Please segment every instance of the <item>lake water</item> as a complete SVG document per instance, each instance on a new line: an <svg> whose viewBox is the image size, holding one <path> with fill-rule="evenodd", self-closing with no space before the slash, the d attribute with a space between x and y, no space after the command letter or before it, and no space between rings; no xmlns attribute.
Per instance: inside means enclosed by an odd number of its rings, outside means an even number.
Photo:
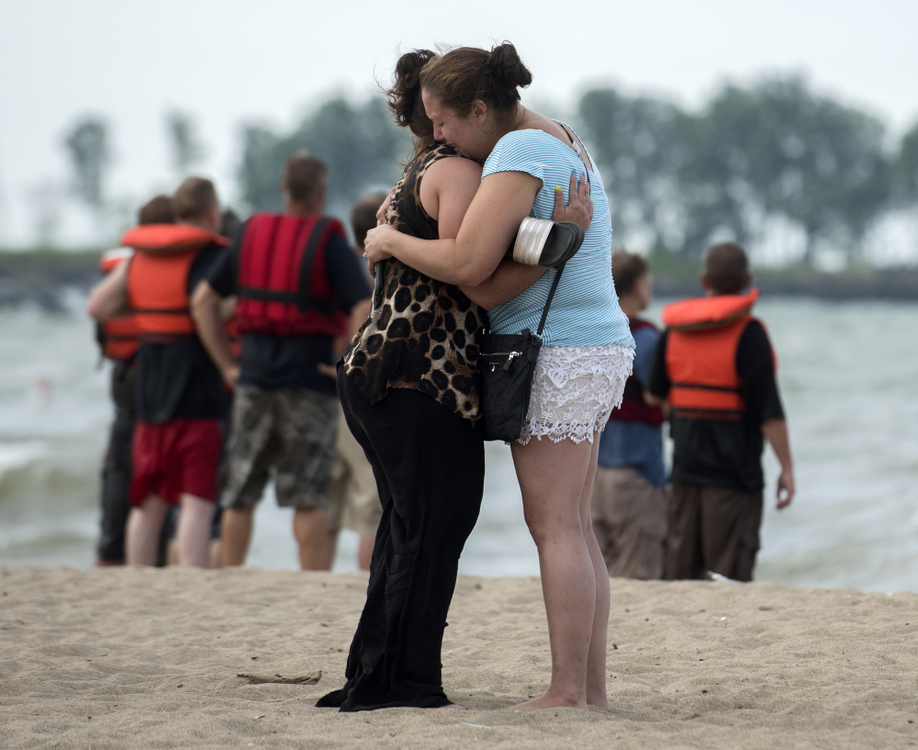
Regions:
<svg viewBox="0 0 918 750"><path fill-rule="evenodd" d="M756 311L769 327L780 360L779 375L796 465L798 495L791 507L779 513L773 506L777 463L766 449L767 498L756 579L797 586L848 587L871 591L918 591L918 304L854 303L844 305L796 299L770 299L759 304ZM0 564L64 564L86 569L93 562L98 516L98 474L112 408L107 400L107 367L99 367L91 323L78 312L68 317L21 310L0 312ZM488 443L486 492L480 521L468 543L459 569L463 574L491 576L538 575L537 554L523 522L519 494L508 448ZM289 512L277 509L269 496L259 509L249 563L267 569L295 569L296 559ZM355 570L356 537L344 532L335 566L338 571ZM649 312L657 319L659 304Z"/></svg>

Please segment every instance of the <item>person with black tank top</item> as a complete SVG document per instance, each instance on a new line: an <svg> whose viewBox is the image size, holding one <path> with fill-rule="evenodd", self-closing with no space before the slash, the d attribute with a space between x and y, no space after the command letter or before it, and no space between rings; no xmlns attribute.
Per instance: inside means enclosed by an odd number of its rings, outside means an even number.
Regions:
<svg viewBox="0 0 918 750"><path fill-rule="evenodd" d="M338 370L338 390L347 423L374 468L382 510L372 556L366 602L348 653L344 687L326 694L316 705L353 711L402 706L434 708L452 704L441 684L441 645L462 549L478 518L484 483L484 450L482 432L475 427L480 415L478 383L479 336L486 323L486 313L455 284L439 281L393 258L375 265L376 285L371 314L345 353ZM384 212L385 223L408 236L429 240L454 238L481 180L481 166L445 144L437 144L420 95L420 71L436 54L418 49L399 58L388 104L398 124L411 130L416 149ZM508 276L494 280L513 297L540 277L546 269L510 263L501 268Z"/></svg>

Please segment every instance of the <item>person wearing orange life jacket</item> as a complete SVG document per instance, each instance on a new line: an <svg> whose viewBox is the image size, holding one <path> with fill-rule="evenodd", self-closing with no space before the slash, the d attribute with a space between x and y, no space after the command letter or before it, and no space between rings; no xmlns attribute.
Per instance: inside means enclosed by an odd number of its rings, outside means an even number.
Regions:
<svg viewBox="0 0 918 750"><path fill-rule="evenodd" d="M651 303L652 281L645 259L624 250L612 255L615 287L622 310L627 315L636 346L633 372L626 382L621 406L613 410L600 438L598 467L591 500L592 524L610 575L648 580L662 578L664 560L668 505L662 441L663 410L645 403L644 394L655 347L660 335L655 325L638 317Z"/></svg>
<svg viewBox="0 0 918 750"><path fill-rule="evenodd" d="M140 333L134 316L129 314L97 323L97 338L103 357L113 362L110 391L115 413L103 462L101 478L101 503L100 534L97 546L96 566L122 565L125 561L124 540L125 528L130 507L129 490L132 476L131 449L135 425L135 357L140 345ZM139 209L138 225L175 223L171 196L157 195ZM104 253L100 261L100 269L106 276L132 257L133 249L121 247Z"/></svg>
<svg viewBox="0 0 918 750"><path fill-rule="evenodd" d="M130 494L132 507L127 528L127 562L150 565L155 562L160 530L171 505L181 505L176 539L179 564L207 567L209 537L217 496L217 472L222 444L220 425L227 417L230 394L223 385L222 379L200 342L190 311L190 298L195 288L225 252L228 241L215 233L219 226L219 204L212 181L194 176L184 181L175 192L174 205L179 224L172 226L160 224L139 227L127 233L122 241L138 251L91 292L88 307L91 316L104 321L128 309L134 312L142 337L137 356L137 424L132 449L133 471Z"/></svg>
<svg viewBox="0 0 918 750"><path fill-rule="evenodd" d="M752 283L744 250L733 242L712 246L705 254L702 281L707 297L674 303L663 309L663 321L667 327L657 344L648 389L653 398L670 403L674 447L665 579L703 578L710 572L738 581L752 581L762 515L764 480L760 458L767 438L782 466L777 485L777 509L789 506L795 494L794 472L785 417L775 377L776 361L764 325L750 314L759 292L740 293Z"/></svg>
<svg viewBox="0 0 918 750"><path fill-rule="evenodd" d="M301 569L318 570L327 568L329 538L325 518L331 485L337 426L337 400L334 376L328 373L335 358L334 345L337 336L350 337L367 315L351 314L370 294L369 279L362 263L347 242L342 224L321 214L326 195L327 169L322 162L307 154L297 154L287 161L282 183L284 214L259 213L249 218L227 255L195 293L192 307L204 343L228 385L235 388L221 503L223 508L222 537L224 565L243 565L251 538L255 511L273 467L278 505L294 508L293 525ZM236 317L242 344L241 358L233 356L218 313L221 300L237 295Z"/></svg>

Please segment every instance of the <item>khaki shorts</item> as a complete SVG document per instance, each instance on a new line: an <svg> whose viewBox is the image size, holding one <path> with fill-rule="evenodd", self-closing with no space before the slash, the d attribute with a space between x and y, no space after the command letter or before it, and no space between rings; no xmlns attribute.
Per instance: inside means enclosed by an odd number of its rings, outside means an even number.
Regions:
<svg viewBox="0 0 918 750"><path fill-rule="evenodd" d="M631 467L608 468L600 466L597 471L591 503L591 511L593 528L611 576L649 580L660 579L663 573L667 527L668 495L665 488L652 484Z"/></svg>
<svg viewBox="0 0 918 750"><path fill-rule="evenodd" d="M265 390L251 386L239 386L235 391L221 503L222 507L239 509L257 504L261 499L266 484L273 471L278 504L283 507L312 507L324 509L328 505L337 430L337 398L308 389L290 390Z"/></svg>
<svg viewBox="0 0 918 750"><path fill-rule="evenodd" d="M332 473L333 478L326 521L330 531L344 528L354 531L363 537L375 538L382 510L378 495L374 473L361 447L346 424L343 411L339 406L336 456Z"/></svg>
<svg viewBox="0 0 918 750"><path fill-rule="evenodd" d="M670 580L704 578L708 571L739 581L751 581L758 549L760 545L759 536L763 506L763 492L746 493L726 488L673 483L671 493L667 556L664 576Z"/></svg>

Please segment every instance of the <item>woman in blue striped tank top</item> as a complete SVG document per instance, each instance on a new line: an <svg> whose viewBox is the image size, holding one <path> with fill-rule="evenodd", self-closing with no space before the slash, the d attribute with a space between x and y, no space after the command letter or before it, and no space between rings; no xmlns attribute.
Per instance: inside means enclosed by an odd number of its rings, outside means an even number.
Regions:
<svg viewBox="0 0 918 750"><path fill-rule="evenodd" d="M597 199L592 222L580 251L567 263L549 312L533 383L532 402L519 440L510 446L522 492L525 518L538 549L552 658L552 677L546 695L520 705L525 708L607 706L605 665L609 602L608 573L591 525L589 504L597 465L598 434L621 397L635 347L614 290L611 274L611 226L601 178L575 133L565 125L522 107L518 90L533 80L512 44L504 43L490 51L460 47L426 63L421 75L422 100L436 139L453 147L461 155L483 164L482 179L455 239L424 241L384 226L371 231L365 244L371 263L393 257L433 278L459 285L472 300L489 310L490 329L497 334L536 330L555 273L503 260L523 217L551 218L556 194L587 178Z"/></svg>

